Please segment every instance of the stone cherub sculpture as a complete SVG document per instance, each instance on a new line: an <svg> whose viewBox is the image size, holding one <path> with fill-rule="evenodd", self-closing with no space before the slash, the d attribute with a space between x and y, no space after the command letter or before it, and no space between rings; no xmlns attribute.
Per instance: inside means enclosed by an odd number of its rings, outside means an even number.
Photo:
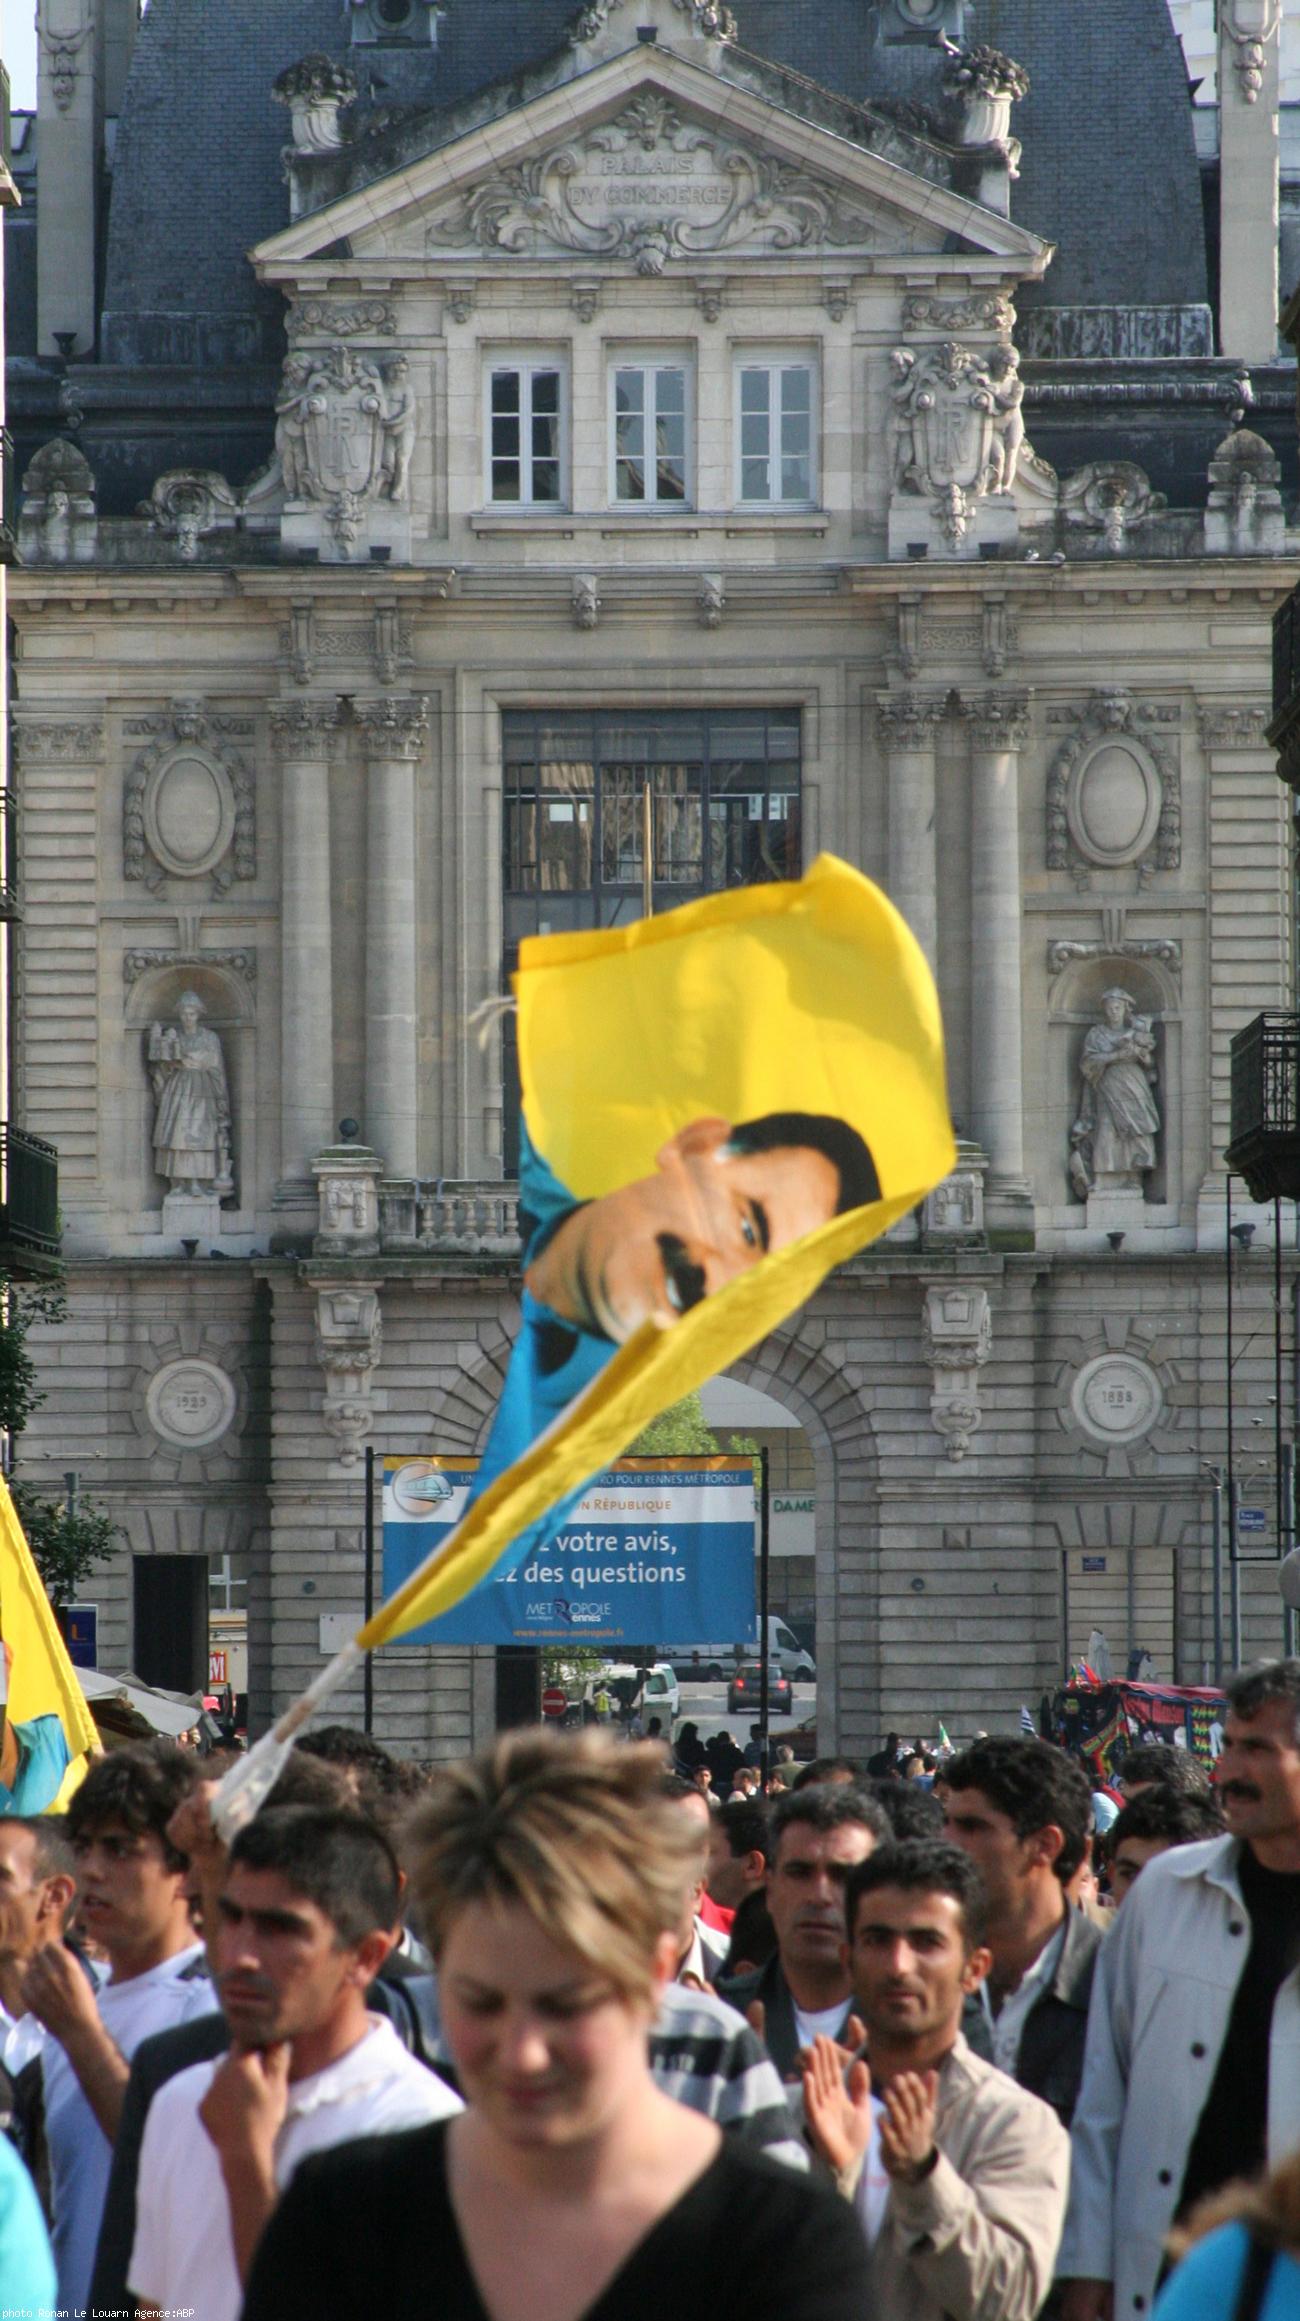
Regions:
<svg viewBox="0 0 1300 2321"><path fill-rule="evenodd" d="M1152 1018L1139 1012L1131 993L1117 987L1102 995L1102 1018L1086 1033L1079 1065L1083 1088L1079 1113L1071 1129L1070 1179L1075 1192L1084 1200L1093 1189L1140 1190L1142 1177L1156 1165L1155 1139L1162 1124L1154 1092L1156 1082L1155 1043Z"/></svg>
<svg viewBox="0 0 1300 2321"><path fill-rule="evenodd" d="M233 1192L230 1101L222 1045L217 1033L200 1025L205 1006L196 993L187 990L177 1002L178 1025L151 1024L148 1035L147 1062L156 1105L153 1135L154 1163L157 1173L171 1180L172 1190L221 1198Z"/></svg>

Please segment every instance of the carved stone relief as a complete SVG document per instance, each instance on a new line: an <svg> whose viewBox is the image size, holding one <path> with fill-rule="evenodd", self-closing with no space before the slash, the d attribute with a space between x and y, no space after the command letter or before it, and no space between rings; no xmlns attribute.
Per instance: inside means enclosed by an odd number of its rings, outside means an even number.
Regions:
<svg viewBox="0 0 1300 2321"><path fill-rule="evenodd" d="M927 1285L922 1316L922 1351L934 1377L930 1412L935 1429L945 1440L948 1459L956 1463L967 1455L972 1437L980 1425L979 1372L989 1359L992 1343L992 1325L988 1294L983 1288L948 1283Z"/></svg>
<svg viewBox="0 0 1300 2321"><path fill-rule="evenodd" d="M1257 749L1266 745L1266 730L1271 718L1271 709L1265 704L1225 704L1198 701L1197 708L1199 733L1203 748Z"/></svg>
<svg viewBox="0 0 1300 2321"><path fill-rule="evenodd" d="M410 463L415 431L415 406L406 358L398 354L380 359L341 342L313 353L295 352L286 358L277 414L275 453L287 501L321 506L336 542L345 550L356 544L366 506L382 499L404 504L409 498Z"/></svg>
<svg viewBox="0 0 1300 2321"><path fill-rule="evenodd" d="M304 298L291 302L286 320L286 333L291 342L318 336L339 340L355 337L390 336L396 331L396 309L387 301L375 299L348 302L325 298Z"/></svg>
<svg viewBox="0 0 1300 2321"><path fill-rule="evenodd" d="M351 73L324 54L313 53L281 72L272 86L272 97L290 110L293 147L298 152L323 153L337 151L344 141L338 114L356 101L359 86Z"/></svg>
<svg viewBox="0 0 1300 2321"><path fill-rule="evenodd" d="M1015 308L1005 296L994 292L953 298L924 294L912 294L905 297L903 307L903 324L905 332L937 330L947 335L963 330L983 330L1009 339L1016 322Z"/></svg>
<svg viewBox="0 0 1300 2321"><path fill-rule="evenodd" d="M574 626L580 630L591 631L598 626L601 608L598 579L594 573L575 573L571 585L571 615Z"/></svg>
<svg viewBox="0 0 1300 2321"><path fill-rule="evenodd" d="M1177 869L1181 860L1181 799L1179 769L1173 747L1160 737L1160 728L1178 724L1176 706L1137 703L1126 689L1115 687L1094 692L1085 707L1049 709L1048 724L1069 725L1071 732L1052 760L1046 786L1047 867L1070 870L1079 889L1088 888L1094 870L1135 866L1140 886L1148 886L1156 870Z"/></svg>
<svg viewBox="0 0 1300 2321"><path fill-rule="evenodd" d="M63 113L70 106L83 60L82 52L94 29L95 14L92 0L37 0L36 23L41 62L48 77L56 108Z"/></svg>
<svg viewBox="0 0 1300 2321"><path fill-rule="evenodd" d="M339 1287L318 1287L316 1307L316 1358L326 1374L322 1409L325 1427L337 1443L337 1463L348 1469L358 1465L373 1422L372 1375L381 1355L382 1321L378 1284L365 1283Z"/></svg>
<svg viewBox="0 0 1300 2321"><path fill-rule="evenodd" d="M893 495L925 499L950 549L955 552L966 537L976 505L990 495L1011 494L1024 445L1023 394L1015 348L1006 343L980 350L952 338L924 351L906 345L892 349L889 423Z"/></svg>
<svg viewBox="0 0 1300 2321"><path fill-rule="evenodd" d="M215 1363L201 1358L182 1358L164 1364L150 1379L145 1396L145 1410L150 1425L161 1440L185 1451L209 1447L227 1433L235 1416L238 1398L231 1377Z"/></svg>
<svg viewBox="0 0 1300 2321"><path fill-rule="evenodd" d="M157 478L147 499L138 503L137 513L147 519L152 529L176 541L181 559L192 562L197 556L201 540L213 532L234 529L239 511L239 499L223 477L215 471L181 469L170 471Z"/></svg>
<svg viewBox="0 0 1300 2321"><path fill-rule="evenodd" d="M1100 535L1104 552L1115 554L1123 553L1130 532L1166 507L1166 495L1153 491L1144 470L1130 462L1116 460L1090 463L1070 475L1060 486L1059 505L1064 518Z"/></svg>
<svg viewBox="0 0 1300 2321"><path fill-rule="evenodd" d="M1096 1356L1080 1368L1070 1385L1070 1412L1083 1432L1108 1448L1130 1445L1148 1435L1162 1415L1164 1400L1159 1379L1151 1364L1134 1353L1123 1351Z"/></svg>
<svg viewBox="0 0 1300 2321"><path fill-rule="evenodd" d="M691 32L705 40L718 43L733 42L738 38L738 26L734 13L720 0L672 0L672 6L678 16L684 18ZM575 47L598 41L610 26L611 20L628 10L628 0L585 0L572 22L570 38Z"/></svg>
<svg viewBox="0 0 1300 2321"><path fill-rule="evenodd" d="M1284 551L1286 526L1280 488L1281 464L1267 442L1253 431L1239 426L1219 444L1208 465L1209 489L1205 519L1205 542L1207 554L1279 554Z"/></svg>
<svg viewBox="0 0 1300 2321"><path fill-rule="evenodd" d="M1220 0L1220 21L1233 45L1233 58L1244 101L1252 105L1256 103L1264 80L1268 48L1277 38L1282 13L1281 0Z"/></svg>
<svg viewBox="0 0 1300 2321"><path fill-rule="evenodd" d="M97 539L95 476L82 452L66 438L57 438L41 447L30 461L22 481L23 502L19 522L19 547L24 561L84 561L94 557Z"/></svg>
<svg viewBox="0 0 1300 2321"><path fill-rule="evenodd" d="M91 764L97 760L102 750L104 730L99 718L51 720L15 717L13 733L15 755L19 765L48 761Z"/></svg>
<svg viewBox="0 0 1300 2321"><path fill-rule="evenodd" d="M246 948L202 952L167 948L145 948L134 947L125 951L123 958L123 978L129 991L141 975L160 967L218 967L235 976L251 991L257 979L257 956L255 950Z"/></svg>
<svg viewBox="0 0 1300 2321"><path fill-rule="evenodd" d="M133 722L133 730L153 731L157 737L135 757L126 782L123 805L124 875L157 890L165 877L188 879L209 877L213 894L226 893L233 879L251 879L256 873L255 801L252 777L245 760L225 736L233 721L210 717L201 702L175 701L167 718Z"/></svg>
<svg viewBox="0 0 1300 2321"><path fill-rule="evenodd" d="M910 247L918 228L902 219L886 230L879 216L846 202L839 190L776 156L759 153L700 121L689 119L657 91L640 95L616 118L474 187L426 229L429 254L499 250L526 256L565 252L629 261L642 276L659 275L671 261L729 249L774 252L825 246L875 249L888 231L892 247Z"/></svg>

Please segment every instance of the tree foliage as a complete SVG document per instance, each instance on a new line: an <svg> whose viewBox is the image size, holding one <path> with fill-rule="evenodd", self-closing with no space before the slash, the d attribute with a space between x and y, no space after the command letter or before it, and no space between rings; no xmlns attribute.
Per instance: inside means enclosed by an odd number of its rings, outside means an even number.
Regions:
<svg viewBox="0 0 1300 2321"><path fill-rule="evenodd" d="M56 1611L75 1601L81 1585L99 1563L113 1553L121 1527L91 1501L83 1498L72 1507L10 1474L9 1481L15 1507L44 1586ZM27 1340L35 1323L57 1325L66 1319L66 1298L59 1282L16 1283L0 1272L0 1431L9 1438L12 1458L16 1459L19 1441L34 1412L46 1398L39 1385L37 1366Z"/></svg>

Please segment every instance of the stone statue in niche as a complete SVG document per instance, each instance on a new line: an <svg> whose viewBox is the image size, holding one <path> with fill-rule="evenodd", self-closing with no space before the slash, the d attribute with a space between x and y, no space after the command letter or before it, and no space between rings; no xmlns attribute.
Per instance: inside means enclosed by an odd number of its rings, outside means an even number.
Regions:
<svg viewBox="0 0 1300 2321"><path fill-rule="evenodd" d="M1101 997L1102 1019L1087 1031L1081 1054L1082 1102L1071 1132L1070 1181L1081 1200L1096 1190L1141 1191L1142 1176L1156 1166L1155 1139L1162 1125L1154 1091L1157 1079L1152 1019L1139 1011L1131 994L1117 986Z"/></svg>
<svg viewBox="0 0 1300 2321"><path fill-rule="evenodd" d="M186 991L177 1004L178 1025L151 1024L148 1035L147 1062L156 1105L153 1139L155 1169L179 1192L221 1198L233 1193L230 1102L223 1052L218 1034L201 1025L205 1005L194 991Z"/></svg>
<svg viewBox="0 0 1300 2321"><path fill-rule="evenodd" d="M406 357L394 354L380 365L387 402L383 423L385 436L383 494L394 502L404 502L408 496L411 460L416 437L417 417L415 397L409 383L409 365Z"/></svg>

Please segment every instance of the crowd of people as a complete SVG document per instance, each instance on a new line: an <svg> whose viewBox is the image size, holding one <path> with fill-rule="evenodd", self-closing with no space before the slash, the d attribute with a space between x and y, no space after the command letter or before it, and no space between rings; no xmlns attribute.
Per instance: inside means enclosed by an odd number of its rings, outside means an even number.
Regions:
<svg viewBox="0 0 1300 2321"><path fill-rule="evenodd" d="M0 1819L0 2313L203 2321L404 2321L661 2321L741 2321L1291 2321L1300 2303L1300 1660L1247 1670L1231 1686L1218 1766L1163 1745L1132 1749L1105 1790L1044 1739L982 1735L915 1774L893 1735L874 1759L731 1766L714 1787L697 1733L625 1743L600 1730L510 1733L475 1761L417 1770L342 1726L302 1738L271 1800L227 1850L212 1823L215 1764L162 1744L125 1747L94 1763L63 1817Z"/></svg>

